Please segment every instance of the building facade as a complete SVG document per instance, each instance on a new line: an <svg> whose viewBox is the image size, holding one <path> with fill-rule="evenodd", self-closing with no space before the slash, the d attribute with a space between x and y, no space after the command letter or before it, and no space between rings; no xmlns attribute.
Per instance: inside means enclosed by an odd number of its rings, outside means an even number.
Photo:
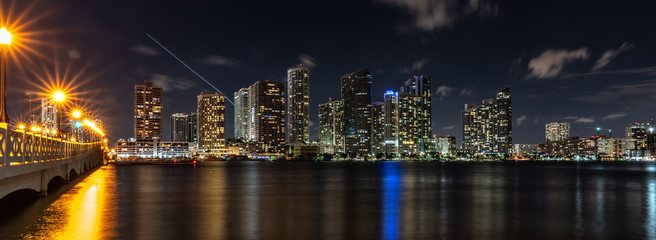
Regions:
<svg viewBox="0 0 656 240"><path fill-rule="evenodd" d="M186 132L188 142L196 144L198 144L198 136L197 138L198 130L198 111L194 111L188 115L187 122L187 134Z"/></svg>
<svg viewBox="0 0 656 240"><path fill-rule="evenodd" d="M170 140L174 142L189 142L187 134L188 134L188 115L183 113L173 113L170 118Z"/></svg>
<svg viewBox="0 0 656 240"><path fill-rule="evenodd" d="M462 112L462 133L463 149L476 154L492 154L505 155L511 153L512 143L512 120L511 93L508 87L497 93L496 98L483 100L481 105L467 104Z"/></svg>
<svg viewBox="0 0 656 240"><path fill-rule="evenodd" d="M399 118L398 107L399 103L398 94L399 93L389 90L384 94L383 119L383 142L382 147L384 153L398 153L399 147L399 136L398 132L399 126Z"/></svg>
<svg viewBox="0 0 656 240"><path fill-rule="evenodd" d="M248 88L241 88L240 90L234 93L234 138L248 139L248 133L249 115L250 117L248 104L249 103L248 96Z"/></svg>
<svg viewBox="0 0 656 240"><path fill-rule="evenodd" d="M286 93L287 99L287 138L286 142L289 144L306 143L310 143L309 132L309 69L300 65L299 66L287 69L287 89Z"/></svg>
<svg viewBox="0 0 656 240"><path fill-rule="evenodd" d="M371 144L372 148L372 153L384 153L383 149L384 137L384 125L385 121L384 102L372 102L372 129L371 127L372 134L372 142Z"/></svg>
<svg viewBox="0 0 656 240"><path fill-rule="evenodd" d="M209 94L202 93L198 96L197 107L198 119L197 128L198 148L202 151L210 151L224 147L225 147L225 95L217 93Z"/></svg>
<svg viewBox="0 0 656 240"><path fill-rule="evenodd" d="M55 129L57 128L58 118L58 111L55 100L49 99L42 99L41 102L41 124L44 129Z"/></svg>
<svg viewBox="0 0 656 240"><path fill-rule="evenodd" d="M545 126L545 141L560 141L569 138L570 130L570 123L568 122L550 122L552 123L547 123Z"/></svg>
<svg viewBox="0 0 656 240"><path fill-rule="evenodd" d="M432 78L427 75L415 75L404 83L400 90L400 93L411 94L417 97L416 106L416 120L417 140L416 138L417 151L426 152L430 147L430 141L432 137Z"/></svg>
<svg viewBox="0 0 656 240"><path fill-rule="evenodd" d="M283 83L272 81L268 79L264 81L259 81L253 84L249 88L249 106L251 113L249 127L250 139L256 141L260 152L263 153L283 153L284 150L286 134L285 129L285 95L284 91L285 87Z"/></svg>
<svg viewBox="0 0 656 240"><path fill-rule="evenodd" d="M344 133L344 149L345 153L369 154L371 150L371 108L372 104L371 97L371 72L367 69L362 69L345 75L341 77L341 95L343 103L344 117L343 127Z"/></svg>
<svg viewBox="0 0 656 240"><path fill-rule="evenodd" d="M342 124L343 120L343 116L342 101L330 99L329 102L325 103L319 105L319 142L331 149L335 152L343 152L343 126Z"/></svg>
<svg viewBox="0 0 656 240"><path fill-rule="evenodd" d="M152 82L147 82L144 84L137 84L134 88L134 129L135 139L138 141L143 141L162 140L162 119L163 97L163 88L160 86L155 86Z"/></svg>

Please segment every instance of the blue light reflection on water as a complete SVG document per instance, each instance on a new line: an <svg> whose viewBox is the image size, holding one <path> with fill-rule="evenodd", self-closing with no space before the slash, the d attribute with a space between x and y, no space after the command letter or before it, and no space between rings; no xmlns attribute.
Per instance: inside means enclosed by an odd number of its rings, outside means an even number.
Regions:
<svg viewBox="0 0 656 240"><path fill-rule="evenodd" d="M646 202L647 208L647 218L645 221L645 227L647 239L656 239L656 181L653 175L649 173L647 183L647 204Z"/></svg>
<svg viewBox="0 0 656 240"><path fill-rule="evenodd" d="M397 162L382 162L383 192L383 216L382 239L400 239L399 232L400 209L401 183L402 176L401 175L401 163Z"/></svg>

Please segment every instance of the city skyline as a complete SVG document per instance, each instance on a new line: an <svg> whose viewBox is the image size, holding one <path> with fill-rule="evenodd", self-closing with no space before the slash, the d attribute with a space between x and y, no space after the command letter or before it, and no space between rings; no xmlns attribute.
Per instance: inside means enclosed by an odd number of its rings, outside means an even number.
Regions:
<svg viewBox="0 0 656 240"><path fill-rule="evenodd" d="M467 2L448 2L456 9L444 22L421 22L422 17L430 19L432 12L419 12L406 1L356 1L344 10L340 4L326 3L320 6L304 6L290 2L278 3L256 2L260 8L246 12L243 3L198 3L206 7L194 7L191 15L179 10L190 6L170 4L131 3L131 9L116 10L114 2L97 4L72 0L57 4L41 2L25 15L39 19L24 30L37 33L58 23L77 30L53 34L35 34L34 39L55 39L54 43L67 42L53 52L50 45L36 45L33 49L76 69L92 63L83 75L95 77L88 82L112 93L98 94L95 104L102 106L112 140L133 135L124 126L132 120L130 88L135 84L150 80L165 87L164 117L195 108L193 98L200 92L215 92L144 35L152 34L228 96L248 83L267 78L280 83L286 79L285 69L302 63L312 71L310 107L310 140L318 140L318 104L339 97L339 76L357 69L368 68L372 70L372 93L378 93L397 88L400 82L414 75L425 74L433 76L433 134L460 136L460 111L465 103L478 101L508 84L513 90L513 143L537 143L542 141L544 123L571 121L571 136L589 137L597 126L620 132L630 122L650 122L656 104L651 93L656 87L652 75L656 61L652 57L656 50L651 44L655 37L645 33L653 20L648 17L654 3L632 5L569 3L567 8L556 7L565 3L514 4L502 1L484 1L470 12L457 10L470 8ZM9 115L27 119L18 107L28 106L22 96L29 82L9 84ZM303 31L284 35L289 24L298 24ZM17 1L13 7L16 12L27 9L31 3ZM348 21L328 21L338 10ZM15 71L9 73L8 79L30 79ZM156 11L146 19L141 13L154 6ZM227 104L226 119L233 119L233 107ZM230 19L240 19L240 24L231 25L219 24ZM227 137L232 137L232 121L226 121ZM58 14L43 14L41 10L53 8ZM285 17L285 13L299 13L303 18ZM373 94L373 101L382 101L382 94ZM107 39L109 44L97 44L99 38ZM163 133L169 133L169 124L163 124ZM80 12L75 9L95 9L89 12ZM92 34L81 29L97 29ZM280 35L275 40L265 37ZM245 14L253 18L237 17ZM439 8L429 5L427 9Z"/></svg>

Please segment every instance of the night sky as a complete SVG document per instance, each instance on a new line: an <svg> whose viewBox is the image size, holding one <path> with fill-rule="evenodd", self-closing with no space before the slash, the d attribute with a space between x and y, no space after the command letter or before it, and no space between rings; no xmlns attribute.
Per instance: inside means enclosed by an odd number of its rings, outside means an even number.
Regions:
<svg viewBox="0 0 656 240"><path fill-rule="evenodd" d="M613 137L624 137L624 127L633 122L647 122L655 116L656 100L656 1L597 1L379 0L355 1L92 1L2 1L3 24L18 24L25 40L22 54L14 54L8 65L9 114L12 120L27 120L25 92L45 92L39 79L61 73L59 78L75 87L76 104L85 105L106 120L107 131L112 140L133 137L133 85L149 81L164 86L164 137L168 140L169 118L172 113L193 111L196 107L196 94L215 91L145 36L150 33L231 98L236 90L261 80L285 81L286 69L300 63L310 67L310 83L311 139L318 139L318 104L340 97L340 76L361 68L372 69L373 101L382 101L384 90L397 88L412 75L427 74L433 77L433 134L461 136L460 113L465 103L478 103L509 84L513 95L513 143L536 143L544 141L544 124L553 121L568 121L572 123L571 135L587 137L595 133L594 126L613 129ZM227 112L227 138L233 135L233 107L229 106Z"/></svg>

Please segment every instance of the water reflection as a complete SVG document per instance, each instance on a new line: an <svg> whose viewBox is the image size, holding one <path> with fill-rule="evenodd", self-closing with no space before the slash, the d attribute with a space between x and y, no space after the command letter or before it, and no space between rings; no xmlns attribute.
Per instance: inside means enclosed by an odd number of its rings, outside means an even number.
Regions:
<svg viewBox="0 0 656 240"><path fill-rule="evenodd" d="M298 163L223 162L192 166L106 166L91 174L43 210L37 221L12 238L43 238L66 239L84 238L155 239L442 239L614 239L620 238L656 239L656 173L650 170L655 164L581 164L579 168L567 163L425 163L402 162L348 163Z"/></svg>

